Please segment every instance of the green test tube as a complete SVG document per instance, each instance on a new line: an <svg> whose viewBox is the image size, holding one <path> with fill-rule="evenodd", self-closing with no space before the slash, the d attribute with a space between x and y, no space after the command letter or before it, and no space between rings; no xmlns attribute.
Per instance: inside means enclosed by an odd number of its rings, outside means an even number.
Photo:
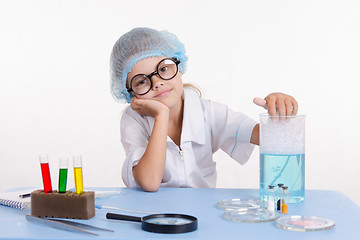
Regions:
<svg viewBox="0 0 360 240"><path fill-rule="evenodd" d="M59 185L58 192L61 193L65 193L66 191L67 179L68 169L68 165L69 159L67 158L60 158L59 163L60 161L59 172Z"/></svg>

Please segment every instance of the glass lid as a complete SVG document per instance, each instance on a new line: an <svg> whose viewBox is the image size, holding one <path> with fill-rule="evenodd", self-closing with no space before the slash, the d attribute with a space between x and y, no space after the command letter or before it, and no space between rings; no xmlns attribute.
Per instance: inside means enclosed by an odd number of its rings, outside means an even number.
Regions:
<svg viewBox="0 0 360 240"><path fill-rule="evenodd" d="M248 211L251 210L259 209L261 207L260 205L260 201L257 199L227 199L225 200L219 201L217 204L217 208L225 210Z"/></svg>

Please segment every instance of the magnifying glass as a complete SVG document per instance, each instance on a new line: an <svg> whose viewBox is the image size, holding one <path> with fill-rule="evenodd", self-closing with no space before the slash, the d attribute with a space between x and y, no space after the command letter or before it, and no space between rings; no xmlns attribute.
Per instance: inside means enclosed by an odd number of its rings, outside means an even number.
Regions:
<svg viewBox="0 0 360 240"><path fill-rule="evenodd" d="M112 219L128 221L141 222L141 228L146 231L157 233L182 233L191 232L197 230L198 225L198 221L196 217L188 215L167 213L165 214L155 214L149 215L142 217L138 217L126 215L117 214L113 213L107 213L106 216L107 219Z"/></svg>

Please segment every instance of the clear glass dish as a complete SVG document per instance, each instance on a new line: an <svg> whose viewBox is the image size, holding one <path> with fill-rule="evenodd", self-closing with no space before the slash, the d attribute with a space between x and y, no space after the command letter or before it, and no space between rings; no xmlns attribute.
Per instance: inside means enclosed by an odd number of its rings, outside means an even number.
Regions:
<svg viewBox="0 0 360 240"><path fill-rule="evenodd" d="M280 216L280 213L274 211L270 211L265 209L259 208L259 209L247 211L226 211L224 214L224 218L231 221L241 222L256 223L274 221Z"/></svg>
<svg viewBox="0 0 360 240"><path fill-rule="evenodd" d="M228 199L220 201L217 204L217 208L224 210L229 210L244 211L255 210L260 208L261 207L260 202L258 199Z"/></svg>
<svg viewBox="0 0 360 240"><path fill-rule="evenodd" d="M287 217L282 217L278 219L277 219L276 223L279 227L287 230L298 231L315 231L328 230L334 227L335 226L335 222L333 220L314 216L285 216Z"/></svg>

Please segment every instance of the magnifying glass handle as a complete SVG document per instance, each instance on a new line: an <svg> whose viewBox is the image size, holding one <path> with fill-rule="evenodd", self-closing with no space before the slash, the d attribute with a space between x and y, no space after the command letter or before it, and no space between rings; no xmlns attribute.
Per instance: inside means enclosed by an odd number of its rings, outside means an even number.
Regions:
<svg viewBox="0 0 360 240"><path fill-rule="evenodd" d="M125 221L142 222L142 218L140 217L130 216L128 215L124 215L112 213L107 213L106 216L107 219L123 220Z"/></svg>

